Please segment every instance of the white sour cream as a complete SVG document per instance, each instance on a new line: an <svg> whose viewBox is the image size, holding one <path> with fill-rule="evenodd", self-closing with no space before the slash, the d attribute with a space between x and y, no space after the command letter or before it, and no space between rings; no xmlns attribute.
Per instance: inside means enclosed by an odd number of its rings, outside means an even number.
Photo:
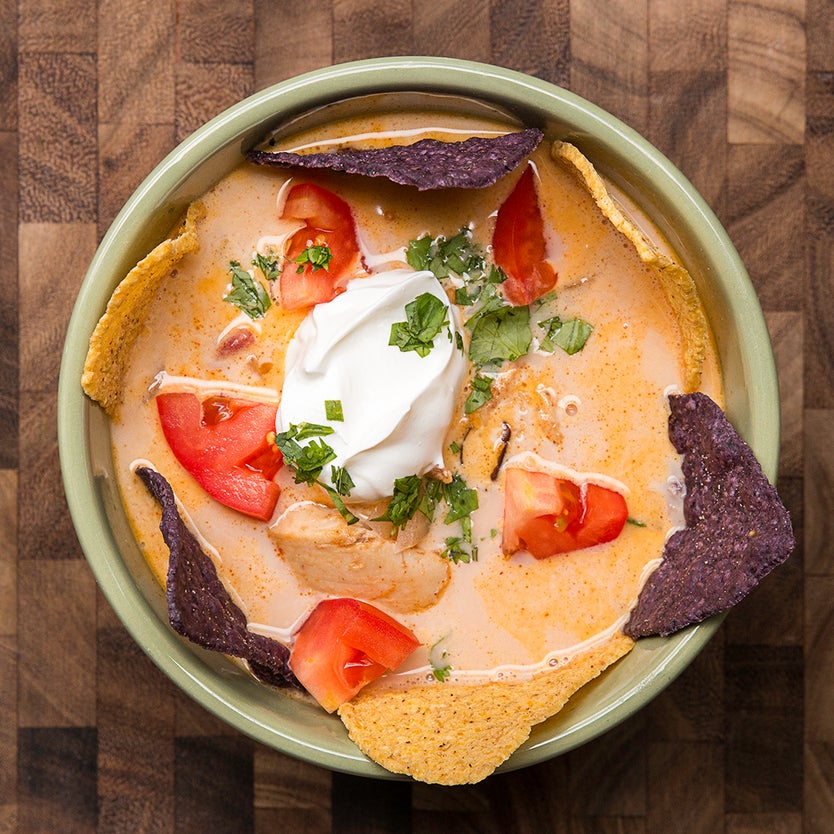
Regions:
<svg viewBox="0 0 834 834"><path fill-rule="evenodd" d="M435 466L443 466L443 444L467 370L466 358L456 344L460 325L444 291L432 272L396 269L349 281L345 292L329 302L315 306L300 325L287 349L282 396L276 419L276 432L288 431L290 425L306 422L331 426L335 433L323 438L338 456L322 472L322 481L330 483L331 466L345 467L355 485L348 500L370 501L392 495L394 479L413 474L423 475ZM423 293L430 293L447 305L449 324L434 339L434 346L425 357L388 345L392 324L406 321L405 306ZM325 400L340 400L344 421L326 420Z"/></svg>

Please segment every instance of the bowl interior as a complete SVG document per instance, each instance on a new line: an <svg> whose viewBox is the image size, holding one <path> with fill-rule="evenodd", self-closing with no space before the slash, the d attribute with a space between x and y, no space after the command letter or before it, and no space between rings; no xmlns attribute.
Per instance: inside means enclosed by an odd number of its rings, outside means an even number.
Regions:
<svg viewBox="0 0 834 834"><path fill-rule="evenodd" d="M638 205L664 235L695 278L715 334L724 377L727 414L758 457L768 478L775 479L779 444L779 405L772 351L761 310L742 263L717 219L688 181L661 154L627 126L585 100L545 82L507 70L469 62L429 58L395 58L340 65L301 76L262 91L222 113L182 143L146 178L121 211L102 241L81 288L67 334L59 388L59 445L66 493L79 540L101 588L125 626L154 662L194 699L239 730L276 749L332 769L372 776L393 776L358 752L338 719L259 684L222 656L203 651L180 639L167 625L164 599L135 542L120 501L114 475L107 417L84 396L79 383L89 338L116 284L166 233L186 206L240 162L241 152L290 119L315 109L324 118L334 103L350 97L409 92L473 98L545 129L550 138L564 138L577 144L613 184ZM643 706L679 674L715 632L717 618L668 638L641 639L629 655L574 697L561 713L533 729L530 739L500 769L508 770L538 762L590 740Z"/></svg>

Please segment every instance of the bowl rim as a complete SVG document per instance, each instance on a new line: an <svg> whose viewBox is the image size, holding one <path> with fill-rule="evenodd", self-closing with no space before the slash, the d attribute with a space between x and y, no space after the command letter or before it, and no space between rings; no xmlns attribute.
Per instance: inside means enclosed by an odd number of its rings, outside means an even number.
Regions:
<svg viewBox="0 0 834 834"><path fill-rule="evenodd" d="M206 161L216 147L239 148L266 134L263 126L277 121L275 114L311 109L317 104L375 92L434 91L496 102L522 102L525 110L569 114L573 136L589 138L637 168L653 183L658 199L689 213L687 223L696 240L710 240L706 270L720 270L728 316L745 321L744 368L750 427L746 437L770 480L775 482L779 448L779 397L774 358L763 314L743 263L718 219L688 179L658 150L628 125L580 96L548 82L507 68L458 59L415 56L395 56L342 63L305 73L260 90L218 114L176 146L143 180L116 216L99 245L80 288L67 331L59 378L57 420L61 470L69 509L79 542L102 592L128 631L153 662L177 685L208 710L243 733L282 752L334 770L375 777L398 778L350 747L319 745L282 729L274 713L264 709L256 701L205 679L205 665L193 649L156 616L123 561L109 523L89 455L90 411L95 407L82 392L80 381L89 337L115 286L97 277L111 259L123 257L123 239L135 239L147 210L169 205L176 194L183 208L188 199L185 172ZM720 615L668 638L653 638L640 642L659 656L653 673L629 687L600 714L542 739L530 738L497 772L531 765L590 741L643 707L681 673L714 634L721 621Z"/></svg>

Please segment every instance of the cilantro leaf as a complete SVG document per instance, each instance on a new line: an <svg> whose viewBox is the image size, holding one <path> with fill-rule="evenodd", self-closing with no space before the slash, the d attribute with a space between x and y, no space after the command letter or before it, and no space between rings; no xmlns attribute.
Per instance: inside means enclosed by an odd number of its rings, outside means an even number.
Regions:
<svg viewBox="0 0 834 834"><path fill-rule="evenodd" d="M465 563L466 564L477 560L477 548L473 546L468 551L465 546L465 539L462 537L447 537L445 540L446 548L442 551L441 556L455 564Z"/></svg>
<svg viewBox="0 0 834 834"><path fill-rule="evenodd" d="M341 400L324 400L326 419L335 422L343 422L344 420L343 409Z"/></svg>
<svg viewBox="0 0 834 834"><path fill-rule="evenodd" d="M558 346L571 356L583 349L594 328L591 324L579 318L574 318L563 321L558 315L540 322L540 326L545 330L545 336L540 345L541 349L551 352Z"/></svg>
<svg viewBox="0 0 834 834"><path fill-rule="evenodd" d="M304 483L311 485L317 481L325 465L336 458L334 450L322 440L314 439L334 433L332 427L306 423L300 424L291 424L289 430L275 435L274 443L281 451L285 462L294 472L296 483ZM302 446L300 441L312 438L306 446Z"/></svg>
<svg viewBox="0 0 834 834"><path fill-rule="evenodd" d="M444 636L439 639L429 647L429 660L432 670L432 674L436 680L442 683L448 679L451 673L451 665L444 662L448 656L448 651L439 648L440 643L447 638Z"/></svg>
<svg viewBox="0 0 834 834"><path fill-rule="evenodd" d="M336 508L349 526L358 522L359 518L350 511L347 507L339 494L336 490L324 483L318 482L328 493Z"/></svg>
<svg viewBox="0 0 834 834"><path fill-rule="evenodd" d="M472 389L465 402L464 407L465 414L469 414L475 411L481 407L487 402L492 399L493 394L491 388L493 380L492 378L476 374L471 383Z"/></svg>
<svg viewBox="0 0 834 834"><path fill-rule="evenodd" d="M426 478L423 484L423 492L418 507L419 511L431 522L434 518L435 510L438 502L443 499L443 494L444 484L439 480L432 478Z"/></svg>
<svg viewBox="0 0 834 834"><path fill-rule="evenodd" d="M396 479L394 483L393 495L384 514L371 520L376 521L388 521L392 523L395 531L404 527L413 516L420 505L422 480L417 474Z"/></svg>
<svg viewBox="0 0 834 834"><path fill-rule="evenodd" d="M252 265L259 269L267 280L271 282L278 278L282 270L278 258L266 256L260 253L256 253L252 261Z"/></svg>
<svg viewBox="0 0 834 834"><path fill-rule="evenodd" d="M232 290L224 298L223 300L233 304L252 319L262 318L271 305L270 297L263 285L257 281L236 261L231 261L229 267L231 275Z"/></svg>
<svg viewBox="0 0 834 834"><path fill-rule="evenodd" d="M317 481L325 465L336 458L336 454L332 447L322 440L313 439L304 447L296 443L292 449L293 453L289 460L282 446L278 441L278 436L276 436L276 443L281 449L285 462L295 471L295 482L311 485Z"/></svg>
<svg viewBox="0 0 834 834"><path fill-rule="evenodd" d="M319 480L323 467L337 457L335 451L320 438L333 433L332 427L303 422L299 424L291 424L287 431L276 434L273 442L281 451L286 465L293 471L295 483L317 484L325 489L331 498L336 508L349 525L360 521L346 506L341 496L348 496L355 485L346 469L342 467L335 466L330 469L333 487ZM306 446L301 446L300 440L311 440Z"/></svg>
<svg viewBox="0 0 834 834"><path fill-rule="evenodd" d="M333 487L339 495L346 496L350 496L351 490L356 486L347 470L343 467L333 466L331 469L331 480Z"/></svg>
<svg viewBox="0 0 834 834"><path fill-rule="evenodd" d="M473 363L480 366L516 359L528 352L532 339L529 306L501 306L487 312L477 314L474 320L470 319L466 326L472 325L469 353L470 358Z"/></svg>
<svg viewBox="0 0 834 834"><path fill-rule="evenodd" d="M482 273L485 267L482 248L473 241L470 229L462 228L458 234L450 238L439 236L433 239L427 235L409 242L406 251L406 260L414 270L430 270L439 279L448 278L452 273L461 276L474 273Z"/></svg>
<svg viewBox="0 0 834 834"><path fill-rule="evenodd" d="M333 255L331 249L326 245L311 245L303 250L296 258L290 260L298 265L296 272L301 274L308 263L311 267L311 271L315 272L321 269L329 270L329 265Z"/></svg>
<svg viewBox="0 0 834 834"><path fill-rule="evenodd" d="M456 520L467 518L479 506L477 490L468 487L465 481L459 474L454 474L450 483L444 485L444 498L449 506L449 511L443 521L448 524Z"/></svg>
<svg viewBox="0 0 834 834"><path fill-rule="evenodd" d="M401 352L416 351L421 358L427 356L434 344L434 339L449 322L447 306L435 295L425 292L404 306L408 321L392 323L388 345L399 347Z"/></svg>

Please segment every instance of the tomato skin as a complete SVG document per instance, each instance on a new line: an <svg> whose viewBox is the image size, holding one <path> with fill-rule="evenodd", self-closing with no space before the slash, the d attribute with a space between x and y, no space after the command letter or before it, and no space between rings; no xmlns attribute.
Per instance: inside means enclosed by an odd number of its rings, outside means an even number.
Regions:
<svg viewBox="0 0 834 834"><path fill-rule="evenodd" d="M290 188L282 212L281 218L300 221L306 224L293 234L290 239L286 255L291 260L296 258L310 245L327 245L333 255L327 267L314 270L310 264L305 264L299 273L297 265L286 263L279 280L282 307L288 310L302 309L331 300L344 289L343 283L356 270L360 255L353 218L349 205L339 196L313 183L300 183Z"/></svg>
<svg viewBox="0 0 834 834"><path fill-rule="evenodd" d="M274 431L276 406L236 398L214 397L202 402L192 393L161 393L155 398L164 436L177 460L209 495L227 507L267 522L274 510L281 491L273 479L283 462L280 452L267 438L268 433Z"/></svg>
<svg viewBox="0 0 834 834"><path fill-rule="evenodd" d="M300 682L327 712L332 712L352 698L360 689L386 672L399 666L420 644L412 632L384 612L366 602L351 598L327 599L319 603L296 634L289 661L290 667Z"/></svg>
<svg viewBox="0 0 834 834"><path fill-rule="evenodd" d="M528 166L512 191L498 210L492 243L495 263L506 273L507 278L502 285L504 296L513 305L518 306L530 304L551 290L556 284L558 275L546 258L546 243L543 220L537 197L533 166Z"/></svg>
<svg viewBox="0 0 834 834"><path fill-rule="evenodd" d="M628 514L626 501L619 492L593 483L586 483L582 487L571 481L547 473L514 468L508 468L505 477L505 499L502 550L508 554L524 549L539 559L594 546L617 538L625 525Z"/></svg>

